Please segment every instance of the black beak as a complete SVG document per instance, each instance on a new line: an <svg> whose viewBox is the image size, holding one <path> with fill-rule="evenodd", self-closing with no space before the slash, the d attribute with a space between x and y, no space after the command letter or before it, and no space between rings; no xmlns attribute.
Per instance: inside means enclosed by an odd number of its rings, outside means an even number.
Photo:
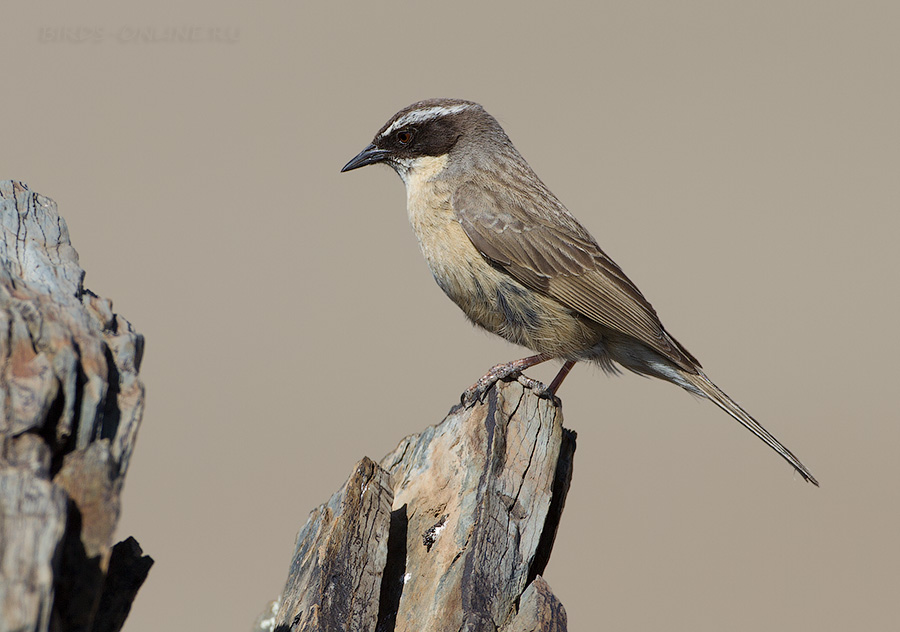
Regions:
<svg viewBox="0 0 900 632"><path fill-rule="evenodd" d="M386 160L390 153L386 150L378 149L374 144L370 144L344 166L340 172L344 172Z"/></svg>

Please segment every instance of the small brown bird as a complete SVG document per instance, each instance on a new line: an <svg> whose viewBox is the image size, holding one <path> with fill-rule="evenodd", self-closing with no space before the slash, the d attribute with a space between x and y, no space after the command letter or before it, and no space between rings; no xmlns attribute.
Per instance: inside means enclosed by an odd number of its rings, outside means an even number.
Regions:
<svg viewBox="0 0 900 632"><path fill-rule="evenodd" d="M513 377L551 398L576 361L593 361L608 373L617 373L617 364L636 373L661 378L714 402L787 460L806 481L819 485L813 475L795 456L705 375L698 360L665 330L651 304L537 176L510 141L500 124L477 103L455 99L434 99L417 102L397 112L380 130L371 143L341 169L345 171L380 162L391 166L406 184L408 216L435 281L475 324L510 341L534 350L538 354L494 367L462 395L467 404L481 397L497 380ZM562 359L563 367L548 388L521 375L523 370L550 359Z"/></svg>

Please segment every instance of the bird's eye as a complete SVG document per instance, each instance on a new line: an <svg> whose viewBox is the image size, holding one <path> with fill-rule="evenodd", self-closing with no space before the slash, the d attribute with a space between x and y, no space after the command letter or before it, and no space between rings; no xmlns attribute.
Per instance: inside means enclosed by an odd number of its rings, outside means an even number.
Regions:
<svg viewBox="0 0 900 632"><path fill-rule="evenodd" d="M402 145L408 145L412 141L413 137L413 132L410 130L400 130L396 135L397 141Z"/></svg>

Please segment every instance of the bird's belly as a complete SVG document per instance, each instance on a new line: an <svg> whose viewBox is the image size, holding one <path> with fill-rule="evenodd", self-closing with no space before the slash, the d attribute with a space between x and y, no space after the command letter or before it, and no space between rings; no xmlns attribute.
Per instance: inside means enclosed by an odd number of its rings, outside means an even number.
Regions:
<svg viewBox="0 0 900 632"><path fill-rule="evenodd" d="M435 280L442 289L462 310L473 323L508 340L538 352L569 359L582 359L586 351L601 341L600 333L589 322L551 298L524 286L508 274L490 264L473 245L457 220L448 198L442 200L429 200L423 205L413 204L421 200L409 198L409 217L424 256Z"/></svg>

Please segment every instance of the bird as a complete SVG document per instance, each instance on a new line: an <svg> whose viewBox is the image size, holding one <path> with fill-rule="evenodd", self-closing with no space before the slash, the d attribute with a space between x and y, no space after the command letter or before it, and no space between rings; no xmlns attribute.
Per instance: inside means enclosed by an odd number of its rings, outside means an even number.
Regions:
<svg viewBox="0 0 900 632"><path fill-rule="evenodd" d="M407 214L424 257L437 284L475 325L535 352L532 356L496 365L463 394L462 402L473 405L499 380L515 379L555 400L557 390L576 362L592 362L609 374L620 373L620 367L641 375L662 379L716 404L784 458L808 483L820 485L807 467L746 411L706 376L699 361L664 328L654 308L615 262L600 247L595 239L538 177L512 143L499 122L477 103L460 99L441 98L418 101L398 111L377 132L372 142L342 167L342 173L375 163L389 165L406 184ZM551 359L564 363L549 387L522 375L524 370Z"/></svg>

